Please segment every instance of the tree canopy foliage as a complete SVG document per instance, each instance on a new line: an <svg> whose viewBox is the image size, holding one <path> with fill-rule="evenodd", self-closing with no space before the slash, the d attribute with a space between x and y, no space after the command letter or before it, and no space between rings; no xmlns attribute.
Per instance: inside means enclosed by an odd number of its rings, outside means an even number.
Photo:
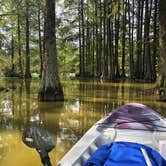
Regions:
<svg viewBox="0 0 166 166"><path fill-rule="evenodd" d="M154 82L158 74L159 64L159 23L158 19L159 15L159 0L104 0L88 0L56 0L56 44L60 76L64 76L68 73L73 73L78 76L83 77L95 77L107 80L113 80L126 77L131 79L149 82ZM44 0L26 1L28 0L17 0L13 1L5 0L1 0L0 3L0 59L3 61L7 61L7 63L1 63L3 74L7 76L14 75L29 77L36 75L41 75L43 68L43 64L45 57L45 4Z"/></svg>

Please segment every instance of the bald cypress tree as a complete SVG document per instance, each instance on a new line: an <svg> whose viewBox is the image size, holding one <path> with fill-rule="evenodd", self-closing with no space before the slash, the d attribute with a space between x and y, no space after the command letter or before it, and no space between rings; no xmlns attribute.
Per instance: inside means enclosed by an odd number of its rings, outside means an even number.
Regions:
<svg viewBox="0 0 166 166"><path fill-rule="evenodd" d="M45 44L46 54L44 68L43 68L41 84L38 96L39 101L63 101L64 99L62 88L60 83L60 79L58 74L57 57L56 45L55 28L55 0L46 0L46 14L45 19L46 24L45 31Z"/></svg>
<svg viewBox="0 0 166 166"><path fill-rule="evenodd" d="M29 79L30 77L31 79L30 66L30 55L29 40L29 2L30 1L26 0L26 59L25 74L25 78Z"/></svg>
<svg viewBox="0 0 166 166"><path fill-rule="evenodd" d="M160 55L160 70L158 80L160 89L161 99L162 100L166 100L166 20L165 22L166 14L166 5L165 0L160 0L159 3L159 29L160 27L159 34L159 39Z"/></svg>

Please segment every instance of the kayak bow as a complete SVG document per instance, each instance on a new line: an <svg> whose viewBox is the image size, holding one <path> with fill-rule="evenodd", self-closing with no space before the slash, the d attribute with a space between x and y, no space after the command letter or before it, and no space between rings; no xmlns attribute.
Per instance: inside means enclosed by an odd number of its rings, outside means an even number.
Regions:
<svg viewBox="0 0 166 166"><path fill-rule="evenodd" d="M58 166L83 166L84 164L96 149L105 144L110 144L116 141L121 141L132 142L142 144L150 147L156 150L166 159L166 119L150 108L144 105L136 103L129 103L118 108L107 115L100 120L89 129L85 134L58 163ZM146 156L143 150L143 153L145 157Z"/></svg>

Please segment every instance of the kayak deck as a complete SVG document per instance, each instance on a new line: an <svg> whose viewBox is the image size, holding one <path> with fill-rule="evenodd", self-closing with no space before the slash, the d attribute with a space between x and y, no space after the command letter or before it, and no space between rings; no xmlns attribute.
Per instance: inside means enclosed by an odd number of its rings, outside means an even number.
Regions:
<svg viewBox="0 0 166 166"><path fill-rule="evenodd" d="M148 146L156 150L166 159L166 120L161 116L148 107L143 105L133 103L135 104L128 104L121 107L117 109L100 120L88 130L85 134L72 148L61 160L58 164L58 166L83 166L92 153L102 145L111 143L117 141L133 142L143 144Z"/></svg>

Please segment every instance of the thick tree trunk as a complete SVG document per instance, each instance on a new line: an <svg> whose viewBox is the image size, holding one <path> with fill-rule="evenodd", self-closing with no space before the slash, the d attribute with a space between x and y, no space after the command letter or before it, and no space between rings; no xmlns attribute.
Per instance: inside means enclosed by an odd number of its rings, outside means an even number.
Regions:
<svg viewBox="0 0 166 166"><path fill-rule="evenodd" d="M128 2L128 17L129 21L128 19L129 23L128 29L129 35L129 64L130 76L131 80L134 76L134 64L133 55L132 48L133 50L132 43L132 37L133 39L132 34L133 29L132 31L133 27L132 29L133 26L131 25L135 24L131 21L134 20L130 17L133 17L134 13L133 15L133 11L131 16L131 13L130 0L128 0L127 4Z"/></svg>
<svg viewBox="0 0 166 166"><path fill-rule="evenodd" d="M11 66L12 76L15 76L13 75L14 73L14 38L12 33L11 47Z"/></svg>
<svg viewBox="0 0 166 166"><path fill-rule="evenodd" d="M152 80L155 81L157 76L156 71L156 65L157 63L156 59L159 46L158 40L159 36L158 38L159 33L158 32L158 27L157 29L158 25L158 0L154 0L154 5L155 5L154 9L154 13L153 28L153 47L152 62Z"/></svg>
<svg viewBox="0 0 166 166"><path fill-rule="evenodd" d="M42 46L41 31L41 26L40 28L41 24L41 19L40 21L41 18L40 17L41 13L40 4L38 4L38 29L39 43L39 47L40 61L40 77L42 75L43 65L43 53Z"/></svg>
<svg viewBox="0 0 166 166"><path fill-rule="evenodd" d="M111 80L113 81L115 77L114 63L114 59L113 48L114 48L113 43L114 42L113 39L113 23L111 18L109 17L107 17L107 47L108 61L107 59L108 63L108 73L107 80ZM111 4L112 4L112 0L106 4L108 5L106 6L111 6L109 7L108 7L107 11L107 15L110 15L112 11L113 8Z"/></svg>
<svg viewBox="0 0 166 166"><path fill-rule="evenodd" d="M55 27L55 1L53 0L46 0L46 30L45 28L46 36L45 41L46 55L44 68L43 70L41 84L38 97L39 101L63 101L64 99L62 88L60 83L60 79L58 73L57 59L56 46Z"/></svg>
<svg viewBox="0 0 166 166"><path fill-rule="evenodd" d="M158 79L159 85L159 94L161 95L160 99L166 101L166 20L165 22L166 14L166 5L165 0L160 0L159 3L159 27L160 25L159 38L160 54L160 70Z"/></svg>
<svg viewBox="0 0 166 166"><path fill-rule="evenodd" d="M150 44L150 35L149 37L150 33L149 35L150 27L150 19L151 9L151 5L152 1L148 0L150 1L147 0L145 4L145 31L144 29L145 33L145 79L147 82L151 82L152 80L152 74L151 59Z"/></svg>
<svg viewBox="0 0 166 166"><path fill-rule="evenodd" d="M108 15L107 10L108 9L107 6L107 2L108 1L104 0L103 5L103 12L104 10L103 17L103 60L102 71L104 80L106 80L108 75L108 59L107 44L107 20L108 22L107 15Z"/></svg>
<svg viewBox="0 0 166 166"><path fill-rule="evenodd" d="M46 38L46 20L45 16L46 18L45 14L46 15L44 11L44 23L43 27L44 25L43 30L43 64L46 56L45 40Z"/></svg>

